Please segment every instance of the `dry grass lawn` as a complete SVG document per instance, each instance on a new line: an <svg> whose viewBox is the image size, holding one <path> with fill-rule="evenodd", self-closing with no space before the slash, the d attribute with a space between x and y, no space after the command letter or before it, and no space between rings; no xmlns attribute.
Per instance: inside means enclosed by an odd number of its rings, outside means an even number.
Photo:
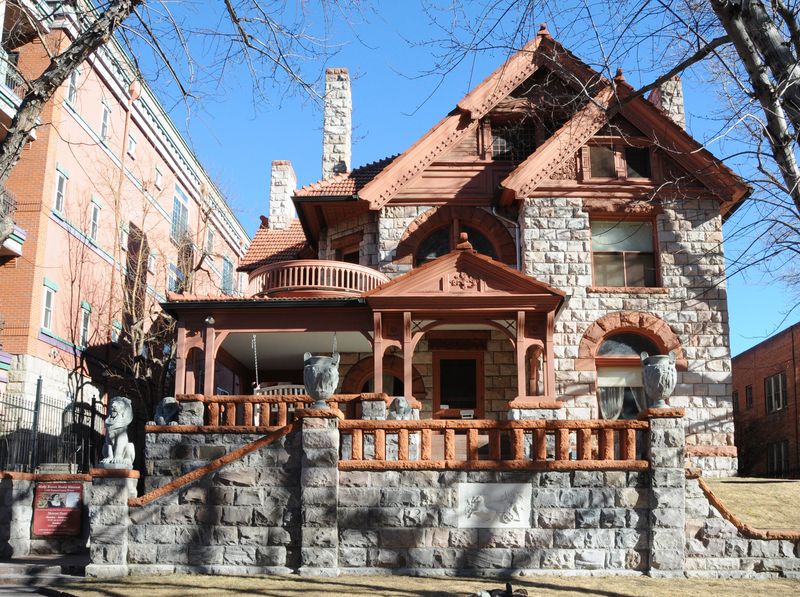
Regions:
<svg viewBox="0 0 800 597"><path fill-rule="evenodd" d="M287 597L341 595L352 597L433 597L466 596L481 589L503 588L505 581L455 578L371 577L356 576L332 578L274 577L224 577L174 575L158 577L131 577L120 579L94 579L59 587L62 591L81 597L163 597L251 595L269 597ZM511 581L514 588L525 588L530 596L581 596L596 595L608 597L675 597L685 595L715 595L729 597L750 597L761 594L768 594L772 597L800 595L800 581L780 579L766 580L744 580L654 579L647 577L575 577L569 578L553 576L516 579Z"/></svg>
<svg viewBox="0 0 800 597"><path fill-rule="evenodd" d="M705 479L711 489L730 510L744 522L758 529L783 529L800 530L800 510L797 506L800 502L800 480L752 478Z"/></svg>

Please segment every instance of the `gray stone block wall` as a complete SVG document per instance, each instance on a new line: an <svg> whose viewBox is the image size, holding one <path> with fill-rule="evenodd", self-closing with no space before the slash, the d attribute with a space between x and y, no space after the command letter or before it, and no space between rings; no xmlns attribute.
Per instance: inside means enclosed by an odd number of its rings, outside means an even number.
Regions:
<svg viewBox="0 0 800 597"><path fill-rule="evenodd" d="M556 394L565 402L568 418L589 419L599 417L594 385L595 370L582 370L576 366L581 339L591 324L610 312L639 311L654 315L665 321L679 338L688 362L688 370L678 372L678 384L669 402L671 406L686 408L687 444L733 446L733 422L731 398L731 373L722 232L718 203L712 199L685 199L664 202L662 212L656 218L662 286L667 289L667 294L591 292L592 278L589 215L579 198L537 198L524 200L519 215L523 246L523 271L565 292L570 298L557 319L554 337L555 348ZM719 457L703 463L714 468L703 472L708 475L735 475L737 459Z"/></svg>
<svg viewBox="0 0 800 597"><path fill-rule="evenodd" d="M742 532L724 517L708 500L697 479L687 479L685 497L685 565L686 575L692 577L731 578L754 578L773 577L800 578L800 540L772 539L753 538Z"/></svg>
<svg viewBox="0 0 800 597"><path fill-rule="evenodd" d="M16 480L5 478L0 480L0 544L0 559L29 556L31 547L31 530L35 485L34 481Z"/></svg>
<svg viewBox="0 0 800 597"><path fill-rule="evenodd" d="M339 567L344 572L360 570L412 572L416 574L493 574L543 570L643 571L647 568L649 543L649 476L645 473L607 472L464 472L406 471L365 472L341 472L339 495ZM457 510L458 483L530 483L533 487L530 520L525 521L526 528L502 529L459 528Z"/></svg>

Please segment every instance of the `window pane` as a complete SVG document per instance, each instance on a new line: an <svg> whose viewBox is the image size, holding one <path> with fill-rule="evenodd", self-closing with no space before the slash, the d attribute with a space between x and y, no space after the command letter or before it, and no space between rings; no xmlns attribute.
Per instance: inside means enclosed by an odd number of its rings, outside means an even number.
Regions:
<svg viewBox="0 0 800 597"><path fill-rule="evenodd" d="M601 145L592 145L590 149L591 177L616 178L616 171L613 148Z"/></svg>
<svg viewBox="0 0 800 597"><path fill-rule="evenodd" d="M627 281L626 279L626 285L632 287L652 287L656 285L656 281L654 261L654 255L647 253L629 253L625 255Z"/></svg>
<svg viewBox="0 0 800 597"><path fill-rule="evenodd" d="M653 252L653 232L652 223L648 221L617 221L593 220L590 224L592 239L592 251L622 251Z"/></svg>
<svg viewBox="0 0 800 597"><path fill-rule="evenodd" d="M466 232L468 236L469 241L477 252L488 256L496 260L497 258L494 248L488 238L480 232L468 226L462 226L461 231Z"/></svg>
<svg viewBox="0 0 800 597"><path fill-rule="evenodd" d="M502 161L523 161L535 151L536 147L534 127L528 122L502 125L492 124L492 159Z"/></svg>
<svg viewBox="0 0 800 597"><path fill-rule="evenodd" d="M636 333L619 333L611 336L604 340L597 352L597 356L607 356L622 357L627 356L639 358L641 352L647 352L651 355L655 354L659 354L657 347L648 339Z"/></svg>
<svg viewBox="0 0 800 597"><path fill-rule="evenodd" d="M622 254L596 254L593 255L594 267L594 284L597 286L614 286L619 287L624 286L623 259Z"/></svg>
<svg viewBox="0 0 800 597"><path fill-rule="evenodd" d="M449 252L450 248L450 227L448 226L434 232L421 243L416 254L416 258L419 263L423 263L436 258Z"/></svg>
<svg viewBox="0 0 800 597"><path fill-rule="evenodd" d="M631 147L625 148L625 157L627 165L627 176L630 178L650 178L651 174L650 157L649 149L645 148Z"/></svg>

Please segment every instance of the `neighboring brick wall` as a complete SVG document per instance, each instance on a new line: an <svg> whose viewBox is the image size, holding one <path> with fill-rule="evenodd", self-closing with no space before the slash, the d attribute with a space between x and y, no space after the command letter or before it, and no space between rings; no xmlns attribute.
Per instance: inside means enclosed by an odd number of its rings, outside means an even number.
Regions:
<svg viewBox="0 0 800 597"><path fill-rule="evenodd" d="M648 532L649 483L647 474L618 472L533 473L406 471L342 472L339 494L339 564L344 572L379 569L418 574L492 574L530 570L646 570L649 545ZM533 486L531 528L505 529L458 528L457 503L457 484L465 482L488 483L529 483Z"/></svg>
<svg viewBox="0 0 800 597"><path fill-rule="evenodd" d="M767 446L772 443L787 441L788 445L788 476L797 476L800 471L800 444L798 439L800 420L797 392L797 367L800 360L800 327L794 325L733 358L733 388L738 394L738 410L735 414L736 432L736 442L739 453L739 472L743 475L764 476L768 474ZM787 408L771 413L767 411L764 383L764 379L781 372L786 372ZM752 386L753 401L751 409L746 406L746 386Z"/></svg>
<svg viewBox="0 0 800 597"><path fill-rule="evenodd" d="M578 367L578 351L583 335L594 322L609 313L627 311L651 314L663 320L679 338L689 369L678 373L678 384L668 404L686 409L687 445L733 447L733 426L728 323L721 227L718 202L712 199L697 199L666 202L656 220L659 245L662 286L668 290L668 294L594 292L589 290L592 285L589 215L584 209L582 199L537 198L524 200L519 219L522 228L524 272L565 292L570 298L556 320L554 339L555 347L556 395L565 402L568 418L598 418L594 368ZM730 475L736 472L736 459L728 454L692 460L693 465L702 464L705 475Z"/></svg>

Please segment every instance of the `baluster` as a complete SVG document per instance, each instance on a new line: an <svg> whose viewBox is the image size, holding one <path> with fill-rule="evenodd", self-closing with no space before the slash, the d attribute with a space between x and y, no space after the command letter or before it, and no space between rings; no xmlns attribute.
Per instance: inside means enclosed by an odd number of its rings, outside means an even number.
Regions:
<svg viewBox="0 0 800 597"><path fill-rule="evenodd" d="M207 403L208 420L208 424L212 426L219 426L219 403Z"/></svg>
<svg viewBox="0 0 800 597"><path fill-rule="evenodd" d="M471 461L478 460L478 430L473 428L467 431L467 459Z"/></svg>
<svg viewBox="0 0 800 597"><path fill-rule="evenodd" d="M361 429L353 429L351 436L352 438L352 460L362 460L363 456L363 452L362 448L363 444L363 435Z"/></svg>
<svg viewBox="0 0 800 597"><path fill-rule="evenodd" d="M420 460L431 460L431 445L432 437L431 429L423 429L421 436L421 449Z"/></svg>
<svg viewBox="0 0 800 597"><path fill-rule="evenodd" d="M591 429L579 429L577 433L577 444L578 460L591 460L592 442L592 433Z"/></svg>
<svg viewBox="0 0 800 597"><path fill-rule="evenodd" d="M636 460L636 429L625 429L620 431L620 460Z"/></svg>
<svg viewBox="0 0 800 597"><path fill-rule="evenodd" d="M385 431L381 429L377 429L375 432L375 460L381 461L385 460L385 449L386 445Z"/></svg>
<svg viewBox="0 0 800 597"><path fill-rule="evenodd" d="M536 429L533 433L535 456L535 460L539 461L543 461L547 460L547 433L545 429Z"/></svg>
<svg viewBox="0 0 800 597"><path fill-rule="evenodd" d="M250 426L254 425L253 412L253 403L245 403L243 408L244 424Z"/></svg>
<svg viewBox="0 0 800 597"><path fill-rule="evenodd" d="M225 426L235 426L236 422L236 407L235 403L225 403Z"/></svg>
<svg viewBox="0 0 800 597"><path fill-rule="evenodd" d="M556 456L556 460L564 461L569 460L569 430L560 428L555 431Z"/></svg>
<svg viewBox="0 0 800 597"><path fill-rule="evenodd" d="M512 446L512 460L522 460L525 458L524 451L524 440L525 434L523 429L513 429Z"/></svg>
<svg viewBox="0 0 800 597"><path fill-rule="evenodd" d="M409 456L409 434L408 429L400 429L398 433L398 461L404 461L408 460Z"/></svg>
<svg viewBox="0 0 800 597"><path fill-rule="evenodd" d="M497 461L501 460L501 431L494 429L489 431L489 440L490 460Z"/></svg>
<svg viewBox="0 0 800 597"><path fill-rule="evenodd" d="M277 416L277 420L276 424L279 426L285 426L287 423L287 402L279 402L278 405Z"/></svg>
<svg viewBox="0 0 800 597"><path fill-rule="evenodd" d="M455 433L454 429L446 429L444 439L444 458L446 461L451 460L455 460Z"/></svg>
<svg viewBox="0 0 800 597"><path fill-rule="evenodd" d="M614 452L613 429L601 429L599 432L599 452L600 450L599 459L602 460L614 460Z"/></svg>

